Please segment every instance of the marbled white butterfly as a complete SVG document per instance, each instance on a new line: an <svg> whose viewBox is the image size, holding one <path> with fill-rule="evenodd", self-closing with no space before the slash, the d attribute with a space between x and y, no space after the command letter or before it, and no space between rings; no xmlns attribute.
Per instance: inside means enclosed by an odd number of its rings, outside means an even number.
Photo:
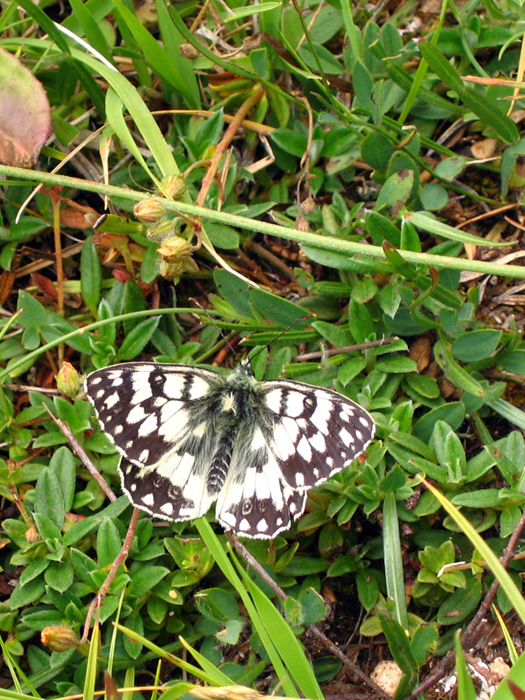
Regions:
<svg viewBox="0 0 525 700"><path fill-rule="evenodd" d="M249 538L271 538L290 528L292 522L304 512L308 489L323 482L364 452L374 436L375 425L369 413L351 400L334 391L287 380L257 381L245 359L227 378L205 369L178 365L132 362L97 370L86 377L87 393L102 427L122 457L120 468L123 489L134 505L154 516L174 521L190 520L205 515L216 500L216 518L225 528Z"/></svg>

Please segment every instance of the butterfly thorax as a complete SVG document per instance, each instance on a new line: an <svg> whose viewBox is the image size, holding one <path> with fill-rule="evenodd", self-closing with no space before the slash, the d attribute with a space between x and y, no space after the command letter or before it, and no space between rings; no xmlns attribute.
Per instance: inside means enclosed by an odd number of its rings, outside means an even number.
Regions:
<svg viewBox="0 0 525 700"><path fill-rule="evenodd" d="M257 399L258 391L258 384L247 361L240 363L233 373L221 381L211 392L215 394L214 409L214 427L217 432L217 449L207 479L207 489L209 493L218 493L222 488L226 479L233 449L239 435L239 427L249 425L260 405Z"/></svg>

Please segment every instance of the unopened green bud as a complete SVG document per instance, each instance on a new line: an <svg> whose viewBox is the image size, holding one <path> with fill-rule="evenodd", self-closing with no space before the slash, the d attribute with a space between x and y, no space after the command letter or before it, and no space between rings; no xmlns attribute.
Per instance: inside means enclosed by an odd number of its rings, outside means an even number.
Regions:
<svg viewBox="0 0 525 700"><path fill-rule="evenodd" d="M163 243L167 239L173 236L175 231L175 225L173 219L163 219L148 228L147 233L148 238L156 242Z"/></svg>
<svg viewBox="0 0 525 700"><path fill-rule="evenodd" d="M184 179L181 175L169 175L162 178L161 183L161 188L158 189L157 194L160 196L167 196L172 199L177 200L181 198L186 193L187 189L186 183Z"/></svg>
<svg viewBox="0 0 525 700"><path fill-rule="evenodd" d="M60 625L46 627L41 633L41 643L51 649L52 651L63 652L78 646L80 639L73 629L69 625L66 624Z"/></svg>
<svg viewBox="0 0 525 700"><path fill-rule="evenodd" d="M163 204L159 201L152 198L148 198L137 203L134 207L134 216L140 221L144 223L156 223L165 216L166 210Z"/></svg>
<svg viewBox="0 0 525 700"><path fill-rule="evenodd" d="M157 251L163 258L166 262L176 262L183 258L191 256L192 248L189 242L185 239L178 236L173 236L163 242L162 246L158 247Z"/></svg>
<svg viewBox="0 0 525 700"><path fill-rule="evenodd" d="M58 373L55 378L58 390L67 396L73 398L77 396L81 383L79 375L77 371L73 365L66 361L64 361Z"/></svg>

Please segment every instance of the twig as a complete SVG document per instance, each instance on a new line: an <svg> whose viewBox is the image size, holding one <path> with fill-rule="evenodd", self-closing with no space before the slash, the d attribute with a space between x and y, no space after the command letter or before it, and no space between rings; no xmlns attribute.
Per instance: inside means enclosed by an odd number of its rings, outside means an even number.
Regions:
<svg viewBox="0 0 525 700"><path fill-rule="evenodd" d="M7 389L12 390L16 392L35 392L44 394L57 395L61 393L57 388L44 388L36 386L13 384L4 384L3 387Z"/></svg>
<svg viewBox="0 0 525 700"><path fill-rule="evenodd" d="M314 624L309 626L308 631L322 643L332 655L338 658L347 669L359 677L372 691L385 700L389 700L390 696L386 693L377 685L349 659L347 655L340 649ZM275 581L232 532L226 532L227 536L233 547L263 580L275 593L282 600L284 601L289 597L284 591Z"/></svg>
<svg viewBox="0 0 525 700"><path fill-rule="evenodd" d="M140 511L134 507L126 536L120 551L115 560L107 576L90 605L86 618L83 635L78 645L86 644L89 634L91 622L95 609L102 606L104 599L110 588L112 582L120 566L126 559L133 540Z"/></svg>
<svg viewBox="0 0 525 700"><path fill-rule="evenodd" d="M331 348L324 351L318 351L295 356L291 359L294 361L307 361L315 359L319 359L325 357L338 354L346 353L358 350L364 350L370 348L377 347L393 343L400 338L394 336L375 341L368 342L347 346L340 348Z"/></svg>
<svg viewBox="0 0 525 700"><path fill-rule="evenodd" d="M67 425L53 414L48 407L44 404L44 407L48 413L66 437L73 451L79 458L84 466L95 480L107 496L111 502L115 501L117 497L95 467L81 445L72 433Z"/></svg>

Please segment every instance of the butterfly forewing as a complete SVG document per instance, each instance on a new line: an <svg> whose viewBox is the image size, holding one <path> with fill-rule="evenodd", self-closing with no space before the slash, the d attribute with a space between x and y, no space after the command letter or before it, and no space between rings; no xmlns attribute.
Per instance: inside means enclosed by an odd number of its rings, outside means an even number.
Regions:
<svg viewBox="0 0 525 700"><path fill-rule="evenodd" d="M269 447L279 464L282 475L288 484L295 489L307 489L321 483L340 470L365 451L374 434L375 426L370 414L354 402L338 393L327 389L317 389L294 381L272 381L262 383L264 400L268 408L277 415L278 419L268 437Z"/></svg>
<svg viewBox="0 0 525 700"><path fill-rule="evenodd" d="M225 378L207 370L177 365L162 365L151 363L129 363L95 371L86 380L88 395L103 428L123 458L120 467L123 489L135 505L153 515L177 521L201 517L216 500L216 515L223 526L247 537L270 538L287 529L305 510L307 489L326 480L364 452L374 435L375 426L371 416L357 404L336 392L291 381L256 382L246 362L242 362L230 376Z"/></svg>
<svg viewBox="0 0 525 700"><path fill-rule="evenodd" d="M127 363L95 371L89 375L86 381L87 393L102 427L119 452L128 460L138 465L156 466L163 457L172 451L174 446L186 438L188 430L194 431L197 426L193 425L197 417L190 408L209 394L210 388L218 379L214 373L205 370L175 365L161 365L153 363Z"/></svg>

